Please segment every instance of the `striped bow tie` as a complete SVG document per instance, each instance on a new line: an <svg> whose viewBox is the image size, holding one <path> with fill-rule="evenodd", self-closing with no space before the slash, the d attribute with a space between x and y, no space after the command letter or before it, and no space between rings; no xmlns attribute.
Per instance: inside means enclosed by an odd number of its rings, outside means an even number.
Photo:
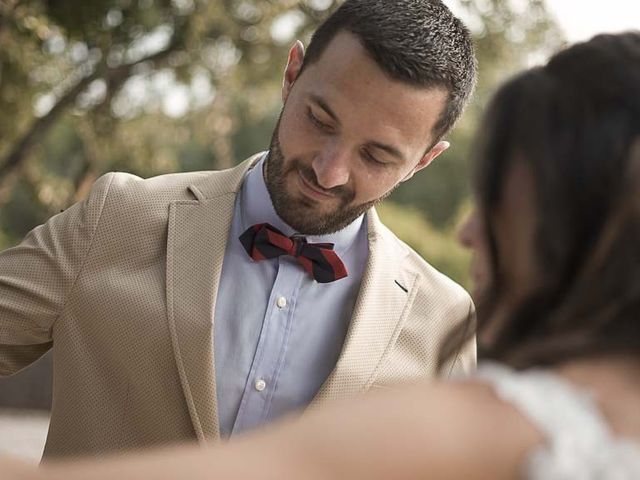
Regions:
<svg viewBox="0 0 640 480"><path fill-rule="evenodd" d="M308 243L305 238L295 235L290 238L268 223L254 225L247 229L239 238L243 246L251 258L255 261L273 258L283 255L289 255L294 256L307 272L319 283L328 283L346 277L348 274L345 266L338 256L333 250L334 244L330 243Z"/></svg>

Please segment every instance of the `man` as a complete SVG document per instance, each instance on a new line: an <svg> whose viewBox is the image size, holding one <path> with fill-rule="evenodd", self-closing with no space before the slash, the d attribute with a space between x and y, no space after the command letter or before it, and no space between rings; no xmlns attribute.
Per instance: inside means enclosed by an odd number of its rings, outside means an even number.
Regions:
<svg viewBox="0 0 640 480"><path fill-rule="evenodd" d="M54 380L52 418L44 456L95 454L193 438L214 440L256 427L289 412L398 381L470 369L475 362L475 346L469 345L443 373L435 370L439 344L452 327L470 320L474 309L467 293L432 268L381 224L372 206L435 159L449 145L441 139L460 114L474 84L475 66L468 30L438 1L349 0L318 29L305 56L302 44L296 42L289 54L282 90L284 106L267 154L259 154L228 171L173 174L145 180L126 174L107 174L96 182L88 198L31 232L20 245L0 255L0 373L10 374L32 362L53 346Z"/></svg>

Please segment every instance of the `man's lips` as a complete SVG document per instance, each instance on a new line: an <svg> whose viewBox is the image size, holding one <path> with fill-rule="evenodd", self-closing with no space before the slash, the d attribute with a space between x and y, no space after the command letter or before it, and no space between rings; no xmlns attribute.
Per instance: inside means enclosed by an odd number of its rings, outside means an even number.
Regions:
<svg viewBox="0 0 640 480"><path fill-rule="evenodd" d="M314 199L325 200L329 198L334 198L335 195L319 189L310 184L303 176L299 170L298 173L298 179L302 190L304 194Z"/></svg>

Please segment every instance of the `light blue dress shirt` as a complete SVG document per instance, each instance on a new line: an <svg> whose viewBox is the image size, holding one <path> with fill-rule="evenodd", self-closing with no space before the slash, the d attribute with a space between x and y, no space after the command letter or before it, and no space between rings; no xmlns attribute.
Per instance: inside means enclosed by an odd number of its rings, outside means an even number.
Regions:
<svg viewBox="0 0 640 480"><path fill-rule="evenodd" d="M350 273L346 278L327 284L318 283L289 255L254 263L237 239L250 226L257 223L270 223L287 235L297 233L279 218L274 209L263 178L264 158L247 173L237 198L222 270L214 316L214 343L216 382L220 431L222 438L268 423L288 412L303 408L310 403L336 364L348 329L368 255L367 229L364 215L339 232L322 236L307 236L308 242L331 242Z"/></svg>

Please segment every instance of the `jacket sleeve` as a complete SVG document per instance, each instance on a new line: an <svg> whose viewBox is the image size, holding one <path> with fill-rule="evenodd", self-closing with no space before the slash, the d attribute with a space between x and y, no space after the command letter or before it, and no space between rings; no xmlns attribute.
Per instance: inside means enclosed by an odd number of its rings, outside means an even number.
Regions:
<svg viewBox="0 0 640 480"><path fill-rule="evenodd" d="M20 244L0 253L0 376L13 374L32 363L49 350L53 344L53 328L62 311L92 245L93 239L114 174L107 174L96 181L87 199L74 205L31 231Z"/></svg>

